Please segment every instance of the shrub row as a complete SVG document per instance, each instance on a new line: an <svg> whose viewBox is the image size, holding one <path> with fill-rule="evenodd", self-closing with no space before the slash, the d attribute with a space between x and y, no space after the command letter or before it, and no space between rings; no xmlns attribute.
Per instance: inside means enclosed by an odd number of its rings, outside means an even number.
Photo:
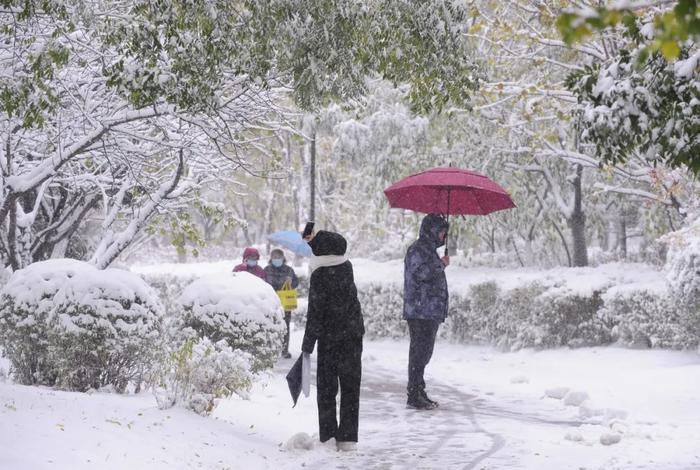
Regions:
<svg viewBox="0 0 700 470"><path fill-rule="evenodd" d="M152 346L160 336L162 309L156 295L140 278L128 272L112 269L100 271L85 263L72 260L52 260L34 264L14 274L0 292L0 343L11 362L15 379L24 384L40 384L81 391L110 385L122 393L130 381L139 383L149 368L157 352Z"/></svg>
<svg viewBox="0 0 700 470"><path fill-rule="evenodd" d="M18 383L47 385L77 391L109 387L123 393L131 383L137 390L143 382L158 387L161 404L180 400L196 411L204 413L210 411L216 399L235 392L246 393L254 374L271 367L281 350L284 329L283 316L277 295L268 284L246 273L197 280L160 275L154 289L140 277L130 272L116 269L98 270L86 263L73 260L52 260L31 265L14 273L0 291L0 347L11 363L13 377Z"/></svg>
<svg viewBox="0 0 700 470"><path fill-rule="evenodd" d="M465 294L451 293L448 318L439 333L443 336L457 342L493 344L508 349L527 347L548 348L564 346L576 347L608 344L616 342L626 346L682 349L698 347L700 340L700 312L677 304L667 290L654 286L637 285L624 289L609 289L605 291L595 291L585 294L560 287L547 287L533 281L511 289L502 289L493 281L473 285ZM403 290L399 285L370 283L357 286L363 310L368 337L403 337L407 335L406 322L402 320Z"/></svg>

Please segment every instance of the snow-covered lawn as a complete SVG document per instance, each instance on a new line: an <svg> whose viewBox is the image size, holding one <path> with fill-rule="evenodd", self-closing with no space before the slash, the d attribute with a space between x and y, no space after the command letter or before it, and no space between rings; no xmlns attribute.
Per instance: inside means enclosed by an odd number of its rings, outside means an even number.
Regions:
<svg viewBox="0 0 700 470"><path fill-rule="evenodd" d="M310 468L389 469L632 469L687 470L700 468L700 354L688 352L626 350L615 348L595 348L504 353L485 347L469 347L439 342L426 375L430 395L442 403L433 413L405 409L405 377L407 341L365 341L359 451L342 455L329 446L316 445L312 450L286 449L285 444L295 433L316 433L315 389L293 409L284 377L293 360L280 360L273 373L255 387L248 401L237 397L222 401L212 417L206 419L183 409L157 410L155 399L147 393L136 396L70 393L0 382L0 469L22 470L99 468L104 469L289 469ZM293 333L292 351L299 350L299 331ZM549 398L560 395L568 388L571 393L563 399ZM566 406L563 401L575 403L588 396L582 404ZM612 442L620 437L618 444L604 445L600 441Z"/></svg>
<svg viewBox="0 0 700 470"><path fill-rule="evenodd" d="M467 261L459 257L453 257L453 263L447 272L448 281L451 292L466 293L472 285L494 280L502 289L509 289L536 281L546 286L557 286L566 285L569 289L584 294L596 290L600 290L615 286L618 290L621 286L642 285L646 288L661 291L665 289L663 272L649 265L637 263L611 263L597 267L577 268L559 267L545 270L532 268L506 269L479 267L474 268L461 266L461 264L467 265ZM166 273L175 276L186 276L225 275L230 273L237 260L190 263L169 263L142 265L133 265L129 268L134 272L145 275ZM354 268L356 284L403 284L403 259L379 262L363 258L351 258ZM307 264L293 267L299 275L308 275Z"/></svg>

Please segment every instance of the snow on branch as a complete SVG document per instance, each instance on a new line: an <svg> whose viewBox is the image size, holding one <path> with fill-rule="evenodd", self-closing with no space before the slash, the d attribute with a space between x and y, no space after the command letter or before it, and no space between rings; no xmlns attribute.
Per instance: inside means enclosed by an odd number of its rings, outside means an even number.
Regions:
<svg viewBox="0 0 700 470"><path fill-rule="evenodd" d="M674 202L669 198L662 197L662 196L642 189L609 185L603 183L597 182L594 187L604 192L608 192L638 197L655 201L670 207L675 207Z"/></svg>

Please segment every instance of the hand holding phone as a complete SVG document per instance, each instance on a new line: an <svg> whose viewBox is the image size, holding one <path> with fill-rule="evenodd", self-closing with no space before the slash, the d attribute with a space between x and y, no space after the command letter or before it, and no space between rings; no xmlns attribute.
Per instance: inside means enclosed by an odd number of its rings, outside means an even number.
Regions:
<svg viewBox="0 0 700 470"><path fill-rule="evenodd" d="M315 224L313 221L308 221L306 224L302 233L302 238L305 240L309 240L313 233L313 231Z"/></svg>

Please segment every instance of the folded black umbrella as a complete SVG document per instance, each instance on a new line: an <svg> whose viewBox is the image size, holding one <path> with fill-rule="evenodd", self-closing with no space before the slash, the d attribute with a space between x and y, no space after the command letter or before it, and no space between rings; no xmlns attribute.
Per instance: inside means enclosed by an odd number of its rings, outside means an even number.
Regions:
<svg viewBox="0 0 700 470"><path fill-rule="evenodd" d="M291 395L294 403L293 408L296 404L302 388L302 378L303 356L303 352L296 361L286 377Z"/></svg>

